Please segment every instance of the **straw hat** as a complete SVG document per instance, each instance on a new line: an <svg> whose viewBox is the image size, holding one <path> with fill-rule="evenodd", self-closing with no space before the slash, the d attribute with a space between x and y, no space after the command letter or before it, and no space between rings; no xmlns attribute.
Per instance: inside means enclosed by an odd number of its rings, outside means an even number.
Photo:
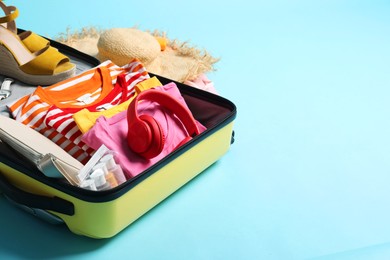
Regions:
<svg viewBox="0 0 390 260"><path fill-rule="evenodd" d="M213 57L205 50L190 46L188 42L183 42L168 39L165 34L157 31L153 32L142 31L136 28L115 28L104 30L99 30L95 28L83 28L80 32L76 32L63 34L56 38L56 40L97 58L101 61L109 59L121 67L134 58L138 58L141 61L148 71L171 79L180 82L184 82L190 80L194 80L204 74L215 70L214 65L219 59Z"/></svg>

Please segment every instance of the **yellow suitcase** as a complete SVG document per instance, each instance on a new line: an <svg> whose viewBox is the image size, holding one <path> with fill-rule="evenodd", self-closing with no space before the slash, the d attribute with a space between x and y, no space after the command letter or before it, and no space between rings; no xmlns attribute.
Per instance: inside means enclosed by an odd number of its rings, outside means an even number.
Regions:
<svg viewBox="0 0 390 260"><path fill-rule="evenodd" d="M101 191L92 191L73 186L67 183L54 180L39 173L36 167L32 166L4 142L0 142L0 192L9 200L27 211L52 223L65 223L73 233L94 238L108 238L115 235L151 209L219 159L227 152L234 140L233 131L233 126L236 115L236 107L231 101L219 96L175 82L190 109L197 120L207 127L207 130L167 156L157 163L134 178L129 180L125 184L109 190ZM62 44L52 41L52 45L71 57L72 61L77 62L79 68L86 69L99 65L99 61ZM161 82L165 84L173 81L162 77L157 76Z"/></svg>

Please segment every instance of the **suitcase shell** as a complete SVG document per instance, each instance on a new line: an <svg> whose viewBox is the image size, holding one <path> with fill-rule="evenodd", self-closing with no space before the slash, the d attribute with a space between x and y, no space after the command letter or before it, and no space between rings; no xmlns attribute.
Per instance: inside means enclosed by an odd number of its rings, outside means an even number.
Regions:
<svg viewBox="0 0 390 260"><path fill-rule="evenodd" d="M95 191L85 190L71 185L42 175L34 166L30 165L7 145L0 141L0 190L6 197L31 213L48 219L55 223L64 222L73 233L93 238L108 238L114 236L166 198L219 159L228 151L234 139L233 134L233 126L236 115L236 107L231 101L219 96L175 82L193 114L196 119L208 128L207 130L167 156L134 178L121 185L110 190L102 191ZM91 57L59 43L51 41L52 45L59 49L73 60L88 68L98 65L99 61ZM173 81L156 75L163 84Z"/></svg>

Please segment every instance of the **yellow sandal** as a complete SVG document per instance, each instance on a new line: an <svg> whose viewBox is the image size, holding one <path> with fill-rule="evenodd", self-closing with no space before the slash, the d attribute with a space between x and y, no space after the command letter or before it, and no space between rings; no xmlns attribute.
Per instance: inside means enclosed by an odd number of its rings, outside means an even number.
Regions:
<svg viewBox="0 0 390 260"><path fill-rule="evenodd" d="M17 30L14 20L18 15L18 10L13 6L7 6L0 0L0 7L4 10L5 16L0 18L0 74L11 77L29 84L38 85L50 85L75 75L75 65L70 62L69 58L62 54L56 49L50 46L49 41L28 30L20 34L16 34Z"/></svg>

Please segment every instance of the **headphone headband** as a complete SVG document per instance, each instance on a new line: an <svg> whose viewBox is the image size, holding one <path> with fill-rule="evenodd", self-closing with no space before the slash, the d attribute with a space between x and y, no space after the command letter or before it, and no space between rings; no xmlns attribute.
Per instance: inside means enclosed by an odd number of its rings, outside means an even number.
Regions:
<svg viewBox="0 0 390 260"><path fill-rule="evenodd" d="M143 100L147 100L156 102L164 107L168 109L178 117L183 124L189 134L192 137L201 133L192 114L189 109L179 102L179 101L167 94L157 90L151 89L142 92L136 96L136 97L131 103L129 107L128 118L129 123L135 120L139 120L138 115L137 108L139 101Z"/></svg>

